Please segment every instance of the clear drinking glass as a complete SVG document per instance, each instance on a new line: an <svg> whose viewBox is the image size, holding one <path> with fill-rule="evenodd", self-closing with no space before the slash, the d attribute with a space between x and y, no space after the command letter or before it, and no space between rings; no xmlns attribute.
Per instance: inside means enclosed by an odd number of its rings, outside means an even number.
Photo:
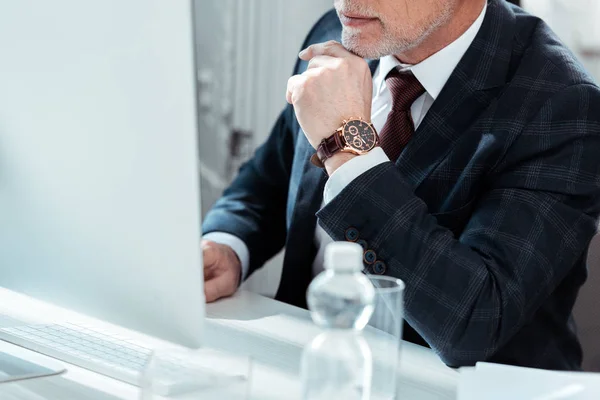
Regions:
<svg viewBox="0 0 600 400"><path fill-rule="evenodd" d="M402 340L402 327L404 311L403 304L404 283L400 280L392 277L367 275L375 289L374 310L368 325L364 332L364 336L372 351L374 365L373 366L372 399L396 399L398 388L398 373L400 352Z"/></svg>
<svg viewBox="0 0 600 400"><path fill-rule="evenodd" d="M211 349L198 349L194 350L177 348L155 350L150 357L141 377L141 400L175 399L180 400L248 400L250 396L252 373L252 359L248 356L235 355Z"/></svg>

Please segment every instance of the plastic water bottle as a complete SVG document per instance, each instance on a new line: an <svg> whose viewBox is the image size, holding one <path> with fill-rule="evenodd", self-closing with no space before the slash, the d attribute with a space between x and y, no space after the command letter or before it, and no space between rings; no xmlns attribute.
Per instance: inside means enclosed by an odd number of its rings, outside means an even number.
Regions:
<svg viewBox="0 0 600 400"><path fill-rule="evenodd" d="M370 281L361 271L363 267L363 249L359 244L344 242L333 242L325 250L325 271L315 277L308 288L307 299L313 321L325 331L316 337L304 348L301 365L302 393L304 400L330 400L334 399L355 400L366 400L370 399L373 363L371 351L361 332L368 322L373 312L375 291Z"/></svg>

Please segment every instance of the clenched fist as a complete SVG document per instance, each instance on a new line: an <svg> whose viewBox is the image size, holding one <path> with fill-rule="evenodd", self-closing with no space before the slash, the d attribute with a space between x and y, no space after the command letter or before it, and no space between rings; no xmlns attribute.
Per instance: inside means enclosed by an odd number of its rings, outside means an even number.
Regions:
<svg viewBox="0 0 600 400"><path fill-rule="evenodd" d="M203 239L201 246L203 251L204 275L204 289L207 302L213 302L221 298L233 295L236 291L239 285L241 276L241 264L235 252L228 246Z"/></svg>

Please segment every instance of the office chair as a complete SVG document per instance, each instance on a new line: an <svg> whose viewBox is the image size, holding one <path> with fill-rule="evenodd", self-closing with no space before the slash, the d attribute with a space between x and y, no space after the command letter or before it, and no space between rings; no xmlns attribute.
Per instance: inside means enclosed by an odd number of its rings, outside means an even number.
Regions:
<svg viewBox="0 0 600 400"><path fill-rule="evenodd" d="M584 370L590 372L600 372L600 233L594 237L589 245L587 259L588 279L581 289L573 311L579 337L583 350L584 357L583 366Z"/></svg>

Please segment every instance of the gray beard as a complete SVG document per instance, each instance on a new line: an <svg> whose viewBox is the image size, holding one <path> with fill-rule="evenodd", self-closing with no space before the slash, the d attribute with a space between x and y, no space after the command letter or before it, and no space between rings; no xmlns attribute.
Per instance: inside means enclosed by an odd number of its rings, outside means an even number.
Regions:
<svg viewBox="0 0 600 400"><path fill-rule="evenodd" d="M344 28L342 34L342 45L349 51L360 57L370 59L379 59L388 55L400 54L416 47L421 44L425 37L420 38L418 41L412 42L395 40L391 35L385 35L383 39L376 46L360 45L360 37L358 32L350 32L350 28Z"/></svg>
<svg viewBox="0 0 600 400"><path fill-rule="evenodd" d="M448 5L438 17L437 19L425 25L423 29L415 39L406 39L409 35L401 35L402 37L398 38L385 29L382 38L376 45L367 46L367 45L360 46L360 30L348 27L343 27L342 34L342 45L349 51L360 57L370 59L379 59L385 56L401 54L418 47L434 32L451 20L454 10Z"/></svg>

